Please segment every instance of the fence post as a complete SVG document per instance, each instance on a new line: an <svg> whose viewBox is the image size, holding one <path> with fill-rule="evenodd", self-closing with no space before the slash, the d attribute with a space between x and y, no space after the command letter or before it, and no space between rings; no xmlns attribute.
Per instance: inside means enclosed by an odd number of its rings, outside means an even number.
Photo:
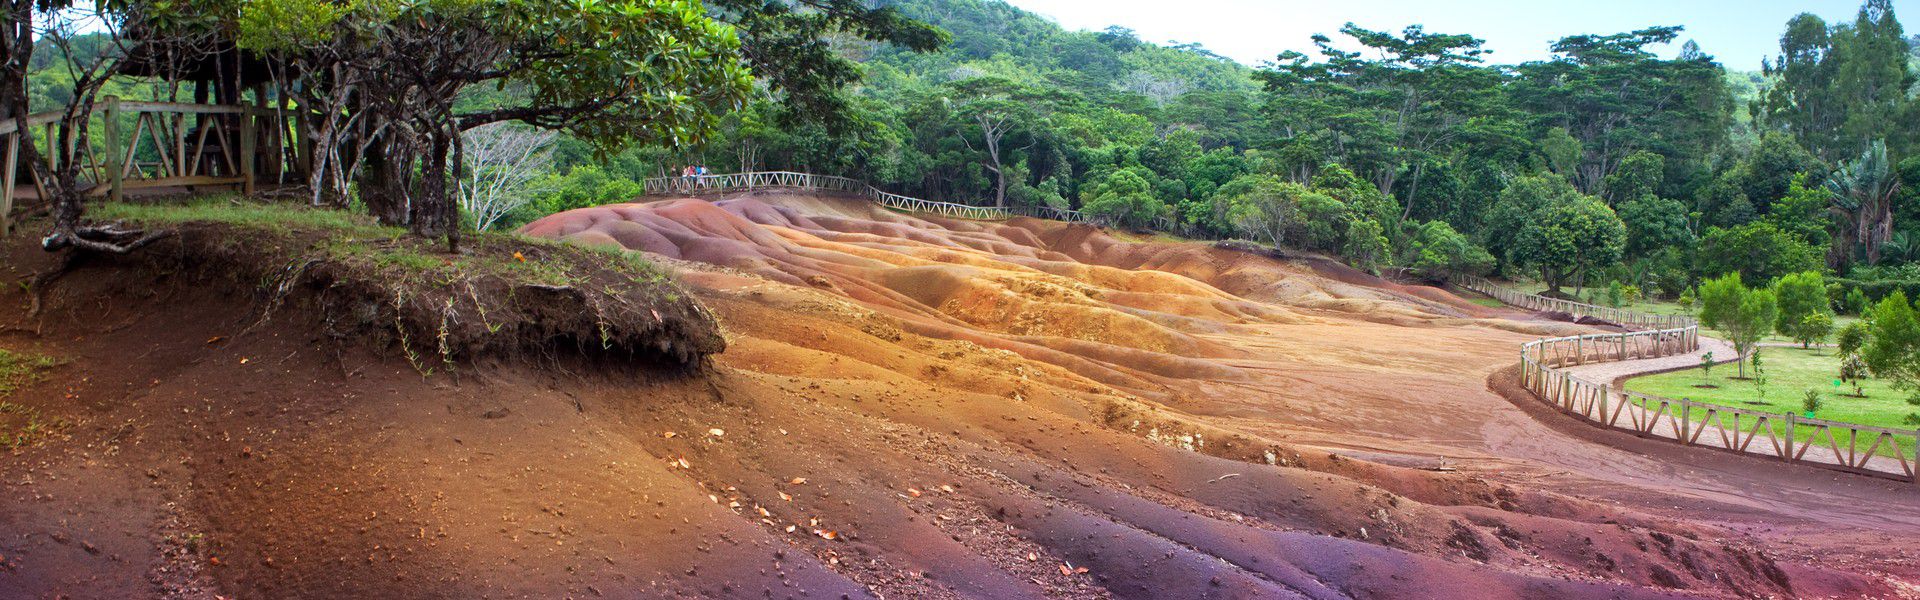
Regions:
<svg viewBox="0 0 1920 600"><path fill-rule="evenodd" d="M243 106L237 117L240 129L239 133L240 141L239 162L241 170L243 195L250 197L255 193L256 132L254 124L254 114L252 110Z"/></svg>
<svg viewBox="0 0 1920 600"><path fill-rule="evenodd" d="M1688 445L1689 435L1692 425L1690 419L1690 414L1691 402L1683 398L1681 406L1680 437L1680 442L1683 446Z"/></svg>
<svg viewBox="0 0 1920 600"><path fill-rule="evenodd" d="M1795 433L1797 420L1797 416L1791 412L1787 412L1787 430L1785 438L1785 452L1782 458L1788 462L1793 462L1793 450L1796 438Z"/></svg>
<svg viewBox="0 0 1920 600"><path fill-rule="evenodd" d="M1611 425L1605 422L1609 413L1609 400L1612 392L1610 383L1602 386L1602 392L1599 401L1599 411L1598 418L1595 420L1603 424Z"/></svg>
<svg viewBox="0 0 1920 600"><path fill-rule="evenodd" d="M125 155L120 144L118 120L120 112L120 100L115 96L108 96L104 101L105 106L104 111L105 118L104 127L105 144L106 148L109 192L109 202L118 203L123 199L123 184L125 169L123 162Z"/></svg>

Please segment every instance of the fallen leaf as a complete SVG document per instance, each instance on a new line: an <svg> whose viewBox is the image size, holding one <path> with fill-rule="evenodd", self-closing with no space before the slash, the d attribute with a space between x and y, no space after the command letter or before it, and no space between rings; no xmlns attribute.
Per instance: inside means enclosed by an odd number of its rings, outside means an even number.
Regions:
<svg viewBox="0 0 1920 600"><path fill-rule="evenodd" d="M718 504L720 500L717 495L709 494L709 497L712 502Z"/></svg>
<svg viewBox="0 0 1920 600"><path fill-rule="evenodd" d="M1059 569L1063 576L1071 576L1072 572L1071 568L1067 564L1063 564L1058 566Z"/></svg>
<svg viewBox="0 0 1920 600"><path fill-rule="evenodd" d="M763 507L757 506L756 505L755 509L761 516L766 517L770 517L770 512Z"/></svg>
<svg viewBox="0 0 1920 600"><path fill-rule="evenodd" d="M1089 569L1085 567L1077 567L1073 570L1075 574L1084 574L1089 572Z"/></svg>
<svg viewBox="0 0 1920 600"><path fill-rule="evenodd" d="M661 434L665 438L673 438L677 436L677 433L672 431L668 431Z"/></svg>
<svg viewBox="0 0 1920 600"><path fill-rule="evenodd" d="M677 464L683 469L691 469L690 464L683 457L678 459Z"/></svg>
<svg viewBox="0 0 1920 600"><path fill-rule="evenodd" d="M226 339L226 336L221 336L217 335L208 339L206 343L210 345L214 344Z"/></svg>
<svg viewBox="0 0 1920 600"><path fill-rule="evenodd" d="M829 530L823 530L815 529L814 532L818 536L828 540L837 540L838 536L837 532Z"/></svg>
<svg viewBox="0 0 1920 600"><path fill-rule="evenodd" d="M908 493L913 497L917 498L922 496L923 492L915 488L908 488Z"/></svg>
<svg viewBox="0 0 1920 600"><path fill-rule="evenodd" d="M807 478L801 477L793 477L789 482L789 484L794 485L802 485L807 483Z"/></svg>
<svg viewBox="0 0 1920 600"><path fill-rule="evenodd" d="M520 262L526 262L525 256L520 252L514 252L512 257L516 260Z"/></svg>

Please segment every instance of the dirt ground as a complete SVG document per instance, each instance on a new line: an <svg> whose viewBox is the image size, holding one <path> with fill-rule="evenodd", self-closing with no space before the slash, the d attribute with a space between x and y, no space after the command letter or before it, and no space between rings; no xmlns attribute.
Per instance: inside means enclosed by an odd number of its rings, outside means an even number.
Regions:
<svg viewBox="0 0 1920 600"><path fill-rule="evenodd" d="M425 378L392 351L331 341L296 298L262 323L257 290L107 263L78 270L48 291L48 311L28 320L21 285L0 293L0 347L56 357L63 364L7 399L66 419L68 426L0 462L0 598L71 598L1200 597L1325 598L1918 597L1920 573L1909 542L1920 529L1920 486L1655 443L1585 427L1517 395L1510 368L1519 342L1576 328L1473 304L1433 288L1399 286L1318 258L1281 259L1201 244L1131 243L1091 228L1021 218L1004 224L924 219L830 198L755 193L718 202L684 199L576 210L529 225L523 233L645 250L666 261L726 330L728 349L694 374L639 364L610 369L564 359L488 361ZM17 282L52 264L27 239L13 238L0 277Z"/></svg>

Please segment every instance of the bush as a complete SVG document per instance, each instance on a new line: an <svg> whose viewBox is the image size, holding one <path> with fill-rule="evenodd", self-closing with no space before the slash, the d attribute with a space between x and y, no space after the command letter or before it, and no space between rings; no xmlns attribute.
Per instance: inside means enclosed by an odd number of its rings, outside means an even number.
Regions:
<svg viewBox="0 0 1920 600"><path fill-rule="evenodd" d="M1866 311L1869 305L1869 301L1867 296L1862 290L1857 287L1849 287L1843 297L1842 307L1848 314L1855 315L1863 315ZM1835 285L1839 285L1837 281Z"/></svg>

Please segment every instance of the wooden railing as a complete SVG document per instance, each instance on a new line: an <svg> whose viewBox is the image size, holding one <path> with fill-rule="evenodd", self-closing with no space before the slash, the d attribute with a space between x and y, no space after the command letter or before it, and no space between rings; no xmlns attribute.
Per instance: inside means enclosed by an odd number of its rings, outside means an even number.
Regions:
<svg viewBox="0 0 1920 600"><path fill-rule="evenodd" d="M837 192L863 196L883 206L905 211L937 214L955 218L985 220L998 220L1021 216L1073 222L1098 222L1095 218L1078 211L1048 207L995 207L931 201L882 191L864 182L850 178L783 171L722 174L693 177L665 177L648 179L643 183L648 194L680 194L727 193L770 188L787 188Z"/></svg>
<svg viewBox="0 0 1920 600"><path fill-rule="evenodd" d="M1695 326L1697 322L1692 318L1680 315L1659 315L1552 298L1520 292L1496 284L1484 278L1468 275L1455 276L1452 281L1462 287L1488 296L1507 304L1535 311L1563 312L1578 317L1592 317L1635 329L1671 329Z"/></svg>
<svg viewBox="0 0 1920 600"><path fill-rule="evenodd" d="M1920 450L1920 431L1895 429L1824 420L1616 390L1607 382L1592 381L1573 375L1563 367L1592 363L1670 356L1696 351L1699 346L1699 326L1624 333L1593 334L1543 339L1523 344L1521 352L1521 375L1524 386L1540 400L1593 425L1622 430L1645 437L1845 471L1919 482L1912 453Z"/></svg>
<svg viewBox="0 0 1920 600"><path fill-rule="evenodd" d="M124 101L109 97L95 103L90 114L75 114L70 125L88 128L90 144L71 153L78 164L79 181L85 194L109 196L117 202L126 190L165 187L204 186L233 186L252 194L258 176L275 176L292 169L288 143L292 116L263 107ZM38 170L19 164L21 134L15 120L0 120L0 153L4 153L4 166L0 168L0 236L10 232L20 170L26 170L33 193L30 199L44 203L49 197L46 181L41 181ZM61 153L48 151L65 116L64 110L30 114L26 123L37 130L32 137L48 161L58 161ZM57 163L47 165L51 171L70 166ZM77 145L79 136L76 130L68 143Z"/></svg>

